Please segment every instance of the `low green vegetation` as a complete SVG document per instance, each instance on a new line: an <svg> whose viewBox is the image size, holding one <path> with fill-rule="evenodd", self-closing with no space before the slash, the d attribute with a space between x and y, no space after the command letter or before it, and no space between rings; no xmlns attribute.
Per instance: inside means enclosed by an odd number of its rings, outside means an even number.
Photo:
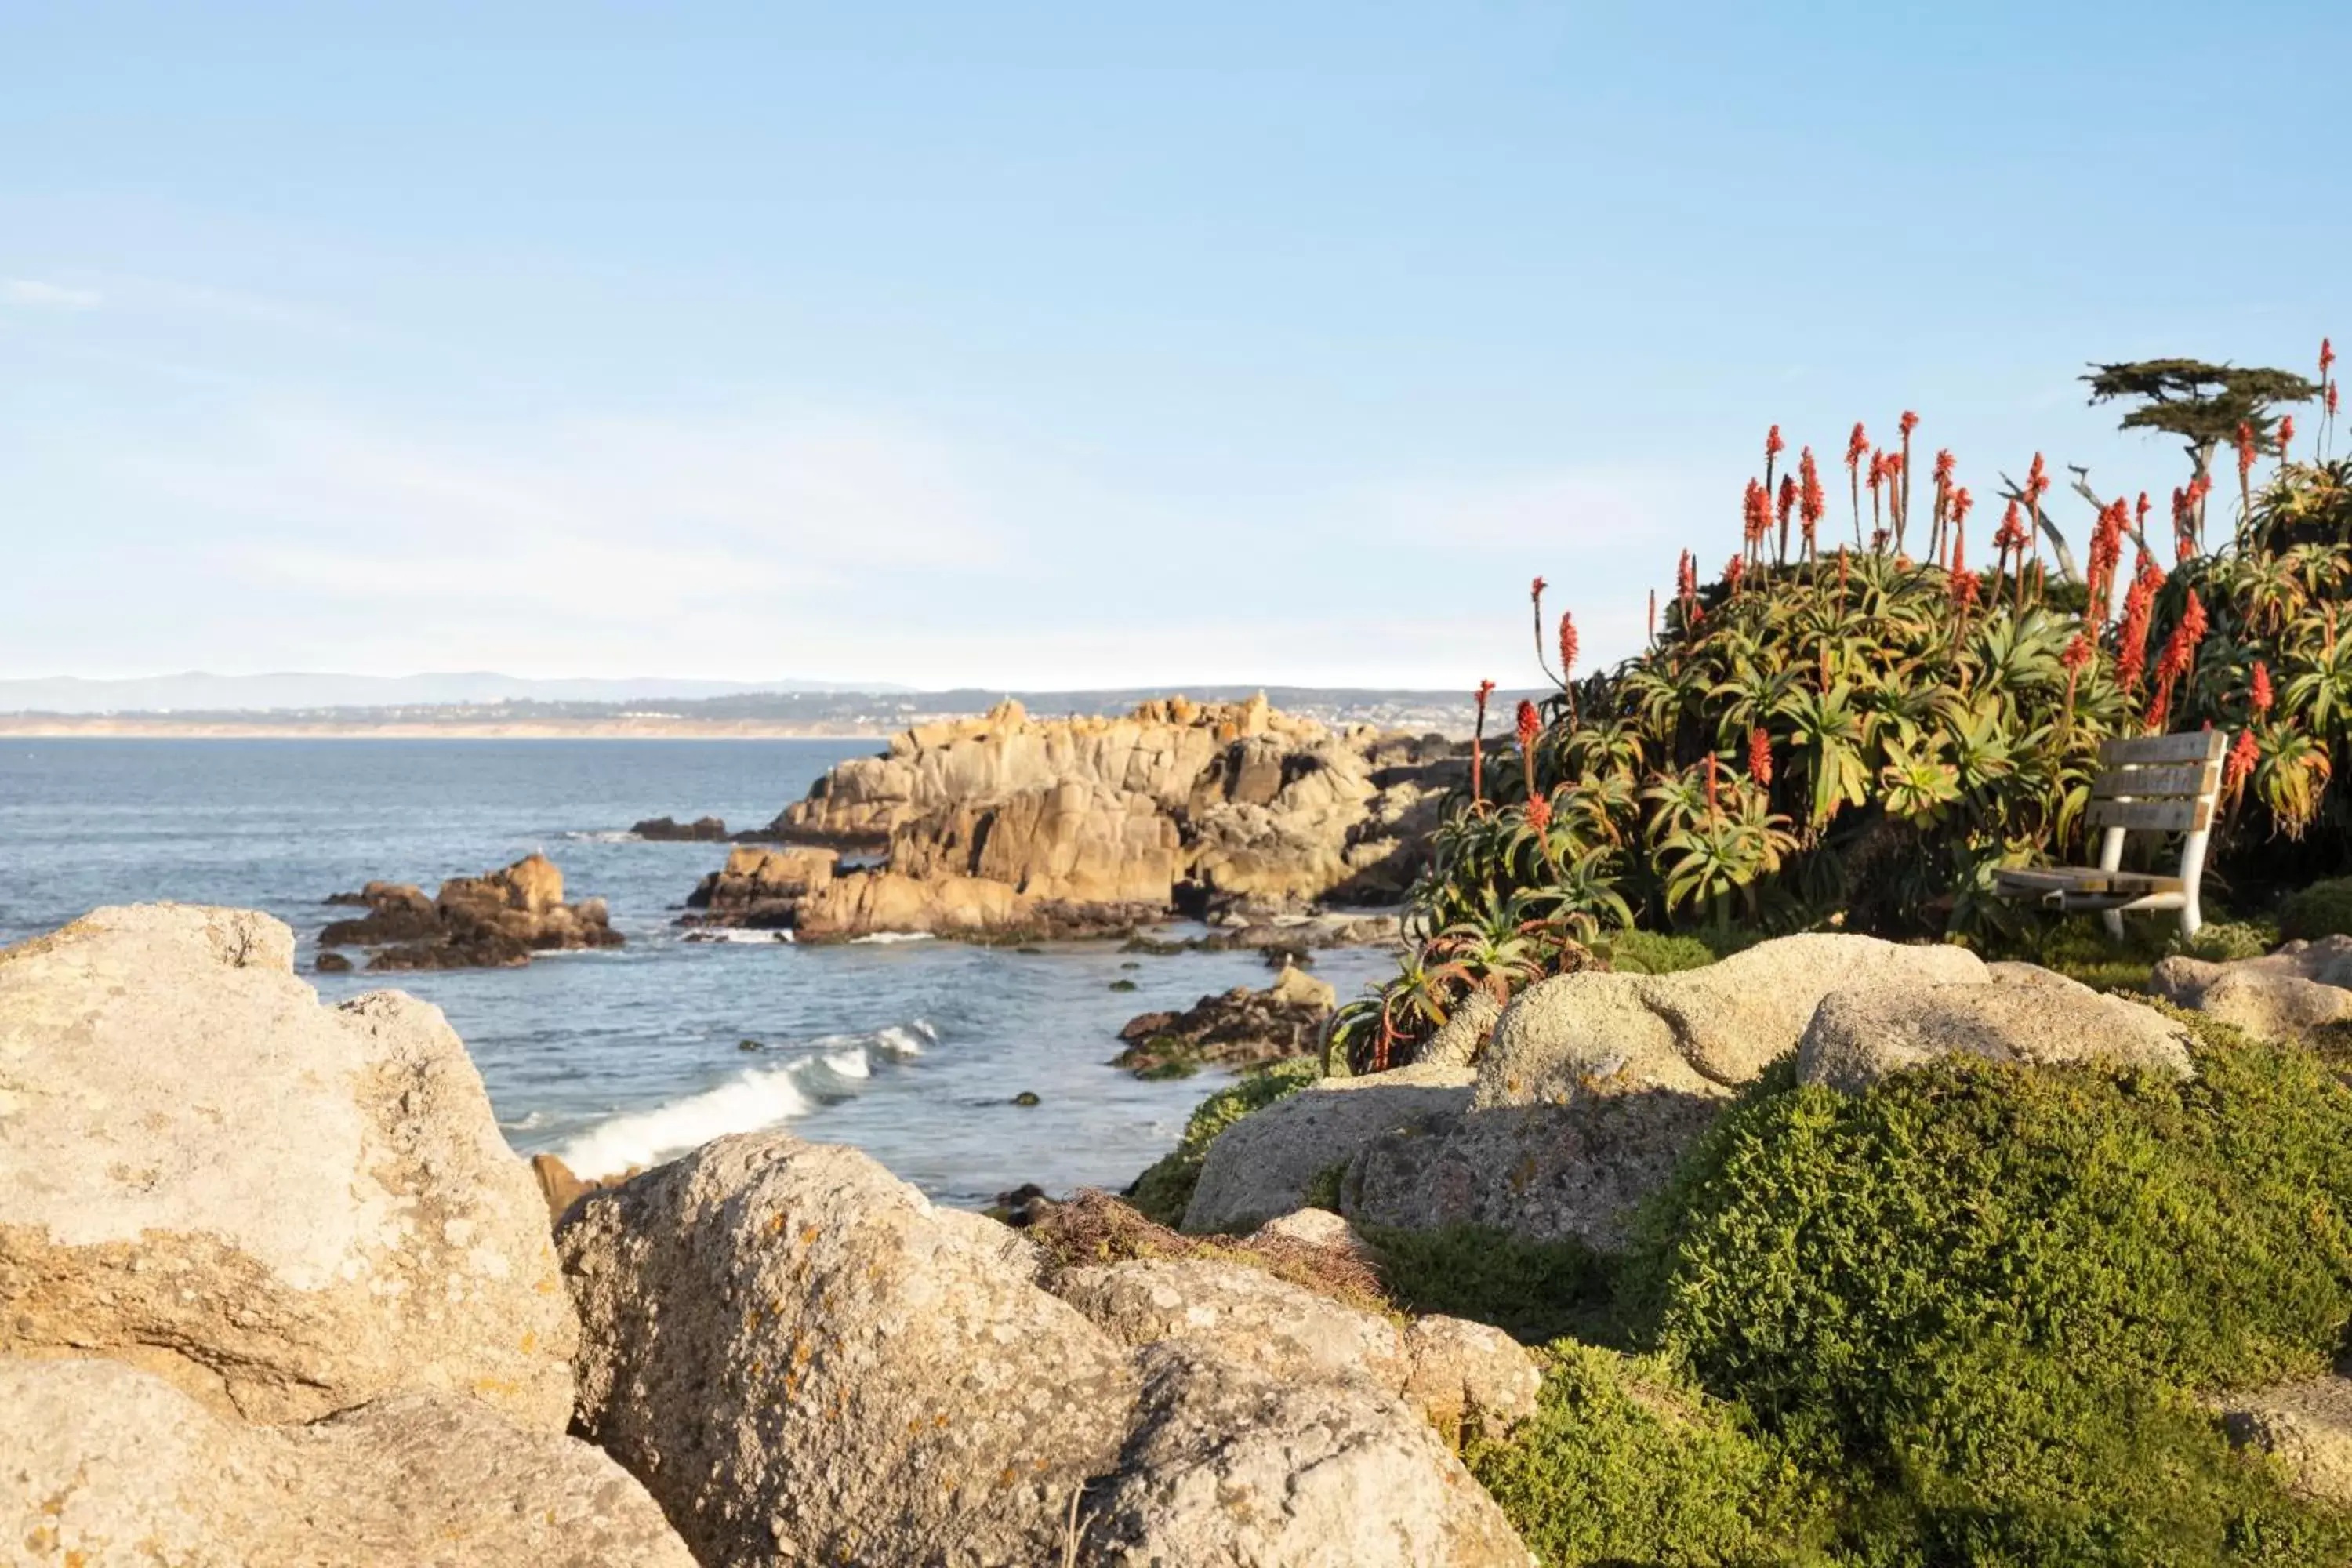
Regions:
<svg viewBox="0 0 2352 1568"><path fill-rule="evenodd" d="M2231 1452L2197 1394L2320 1372L2341 1345L2352 1299L2352 1096L2310 1051L2246 1039L2197 1018L2194 1081L2086 1069L2012 1069L1960 1058L1894 1077L1856 1097L1798 1086L1785 1063L1744 1094L1646 1212L1620 1280L1620 1310L1638 1339L1739 1409L1751 1432L1813 1480L1823 1514L1811 1530L1839 1561L1876 1564L2334 1563L2352 1560L2352 1521L2287 1496L2265 1462ZM1559 1460L1571 1470L1590 1463L1579 1447Z"/></svg>
<svg viewBox="0 0 2352 1568"><path fill-rule="evenodd" d="M1754 1565L1825 1562L1799 1544L1819 1528L1804 1479L1771 1444L1748 1432L1737 1409L1710 1399L1664 1357L1633 1357L1566 1342L1550 1348L1538 1413L1507 1442L1472 1440L1464 1458L1546 1565L1571 1564Z"/></svg>
<svg viewBox="0 0 2352 1568"><path fill-rule="evenodd" d="M1309 1058L1271 1063L1244 1072L1234 1084L1210 1096L1192 1114L1177 1147L1144 1172L1123 1195L1152 1222L1173 1228L1180 1226L1195 1187L1209 1146L1218 1133L1245 1115L1299 1090L1317 1078L1317 1064Z"/></svg>
<svg viewBox="0 0 2352 1568"><path fill-rule="evenodd" d="M1368 1226L1361 1231L1377 1254L1379 1269L1391 1300L1409 1312L1459 1317L1499 1327L1525 1342L1538 1343L1570 1335L1585 1341L1615 1342L1612 1268L1610 1263L1574 1240L1531 1241L1499 1227L1462 1226L1433 1231L1412 1231Z"/></svg>
<svg viewBox="0 0 2352 1568"><path fill-rule="evenodd" d="M2318 881L2288 896L2281 905L2277 922L2282 939L2316 940L2332 935L2352 934L2352 878Z"/></svg>

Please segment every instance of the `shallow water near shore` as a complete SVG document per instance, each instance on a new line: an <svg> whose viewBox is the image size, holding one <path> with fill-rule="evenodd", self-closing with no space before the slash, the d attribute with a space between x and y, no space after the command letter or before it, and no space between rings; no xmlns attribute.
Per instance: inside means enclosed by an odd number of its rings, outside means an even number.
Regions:
<svg viewBox="0 0 2352 1568"><path fill-rule="evenodd" d="M303 976L330 1002L390 984L440 1005L467 1045L510 1143L521 1153L553 1150L586 1174L662 1159L720 1133L787 1123L806 1138L856 1143L940 1200L974 1205L1015 1184L1121 1186L1174 1142L1190 1110L1224 1075L1149 1084L1106 1066L1127 1018L1269 976L1252 952L1130 955L1110 943L1054 944L1034 954L929 940L804 947L766 941L688 943L674 922L687 892L726 858L726 844L639 842L625 830L645 816L720 815L736 829L765 823L834 762L878 749L868 740L700 741L127 740L75 738L0 742L0 944L23 941L100 905L168 899L264 909L294 927ZM604 896L628 945L616 951L547 955L514 970L311 975L317 932L340 913L322 900L376 878L423 884L504 864L537 848L564 871L567 897ZM1393 967L1378 951L1318 953L1316 973L1348 995Z"/></svg>

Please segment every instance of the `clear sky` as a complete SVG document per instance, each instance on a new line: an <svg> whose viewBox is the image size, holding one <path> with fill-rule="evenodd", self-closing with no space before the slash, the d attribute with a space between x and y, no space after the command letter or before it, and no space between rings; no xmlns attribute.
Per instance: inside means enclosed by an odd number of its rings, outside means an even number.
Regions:
<svg viewBox="0 0 2352 1568"><path fill-rule="evenodd" d="M2083 362L2175 353L2307 370L2324 331L2352 340L2351 5L2022 5L992 4L136 6L0 0L0 675L496 668L524 675L785 677L1041 688L1206 680L1440 685L1531 683L1525 584L1541 572L1600 658L1626 654L1683 544L1717 563L1737 547L1739 492L1772 421L1834 465L1854 418L1886 435L1907 406L1982 497L2041 447L2108 488L2168 493L2182 459L2081 404Z"/></svg>

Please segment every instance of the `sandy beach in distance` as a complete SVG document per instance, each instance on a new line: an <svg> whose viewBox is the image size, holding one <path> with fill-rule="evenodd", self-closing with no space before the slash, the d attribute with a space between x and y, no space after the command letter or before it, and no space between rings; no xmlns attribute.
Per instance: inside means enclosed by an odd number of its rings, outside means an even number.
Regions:
<svg viewBox="0 0 2352 1568"><path fill-rule="evenodd" d="M310 724L197 721L177 723L145 716L125 718L0 715L0 740L93 737L132 739L302 739L595 740L885 738L894 731L873 725L796 725L768 722L635 719L578 721L315 723Z"/></svg>

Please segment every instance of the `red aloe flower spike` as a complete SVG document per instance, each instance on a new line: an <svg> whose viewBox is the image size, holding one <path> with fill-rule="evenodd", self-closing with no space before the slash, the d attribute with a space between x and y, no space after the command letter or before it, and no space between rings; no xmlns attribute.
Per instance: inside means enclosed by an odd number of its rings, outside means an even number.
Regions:
<svg viewBox="0 0 2352 1568"><path fill-rule="evenodd" d="M1765 448L1768 463L1785 449L1785 443L1780 433L1780 427L1776 424L1769 427Z"/></svg>
<svg viewBox="0 0 2352 1568"><path fill-rule="evenodd" d="M2265 661L2257 660L2252 668L2249 700L2252 710L2258 714L2267 714L2273 707L2274 696L2271 677Z"/></svg>
<svg viewBox="0 0 2352 1568"><path fill-rule="evenodd" d="M1895 504L1895 544L1898 553L1902 551L1907 528L1911 500L1910 477L1911 469L1910 458L1912 435L1920 421L1916 413L1906 409L1898 423L1902 445L1894 473L1900 480L1899 498Z"/></svg>
<svg viewBox="0 0 2352 1568"><path fill-rule="evenodd" d="M2234 797L2240 794L2254 770L2259 759L2259 746L2251 729L2240 731L2228 754L2223 773L2223 791L2226 795Z"/></svg>
<svg viewBox="0 0 2352 1568"><path fill-rule="evenodd" d="M2295 428L2292 414L2282 416L2277 433L2278 451L2283 461L2289 457Z"/></svg>
<svg viewBox="0 0 2352 1568"><path fill-rule="evenodd" d="M1802 525L1803 558L1811 562L1816 556L1816 529L1825 511L1825 500L1815 460L1810 447L1801 448L1800 473L1800 514Z"/></svg>
<svg viewBox="0 0 2352 1568"><path fill-rule="evenodd" d="M2127 689L2136 689L2145 667L2147 637L2153 604L2155 584L2145 569L2149 564L2144 552L2139 559L2140 566L2126 595L2118 633L2117 681Z"/></svg>
<svg viewBox="0 0 2352 1568"><path fill-rule="evenodd" d="M1798 487L1794 476L1782 475L1780 485L1777 504L1778 544L1778 560L1785 564L1788 559L1790 518L1798 500Z"/></svg>
<svg viewBox="0 0 2352 1568"><path fill-rule="evenodd" d="M1560 662L1560 681L1564 693L1569 699L1571 727L1580 722L1573 678L1573 672L1579 651L1579 637L1570 613L1563 612L1559 619L1558 642Z"/></svg>
<svg viewBox="0 0 2352 1568"><path fill-rule="evenodd" d="M1532 748L1540 732L1540 718L1538 710L1533 700L1523 699L1517 704L1516 718L1517 738L1521 748Z"/></svg>
<svg viewBox="0 0 2352 1568"><path fill-rule="evenodd" d="M1649 591L1646 629L1648 641L1654 643L1656 636L1657 614L1656 616L1657 595L1654 585Z"/></svg>
<svg viewBox="0 0 2352 1568"><path fill-rule="evenodd" d="M1751 778L1760 786L1769 787L1773 778L1773 759L1769 734L1762 726L1751 728L1748 749L1748 769Z"/></svg>
<svg viewBox="0 0 2352 1568"><path fill-rule="evenodd" d="M1536 795L1528 800L1525 809L1525 817L1528 826L1538 833L1545 831L1550 824L1552 815L1550 803L1548 797Z"/></svg>
<svg viewBox="0 0 2352 1568"><path fill-rule="evenodd" d="M2095 646L2088 636L2078 631L2069 642L2060 658L2060 663L2068 674L2063 710L2065 723L2070 729L2078 680L2082 670L2090 664L2095 655Z"/></svg>
<svg viewBox="0 0 2352 1568"><path fill-rule="evenodd" d="M2320 349L2319 359L2320 376L2323 382L2329 380L2329 374L2336 358L2330 338L2324 337Z"/></svg>
<svg viewBox="0 0 2352 1568"><path fill-rule="evenodd" d="M1727 562L1723 575L1727 595L1737 597L1742 579L1745 562L1743 557L1736 555Z"/></svg>
<svg viewBox="0 0 2352 1568"><path fill-rule="evenodd" d="M2326 387L2325 406L2327 415L2332 420L2338 413L2338 384L2331 381Z"/></svg>

